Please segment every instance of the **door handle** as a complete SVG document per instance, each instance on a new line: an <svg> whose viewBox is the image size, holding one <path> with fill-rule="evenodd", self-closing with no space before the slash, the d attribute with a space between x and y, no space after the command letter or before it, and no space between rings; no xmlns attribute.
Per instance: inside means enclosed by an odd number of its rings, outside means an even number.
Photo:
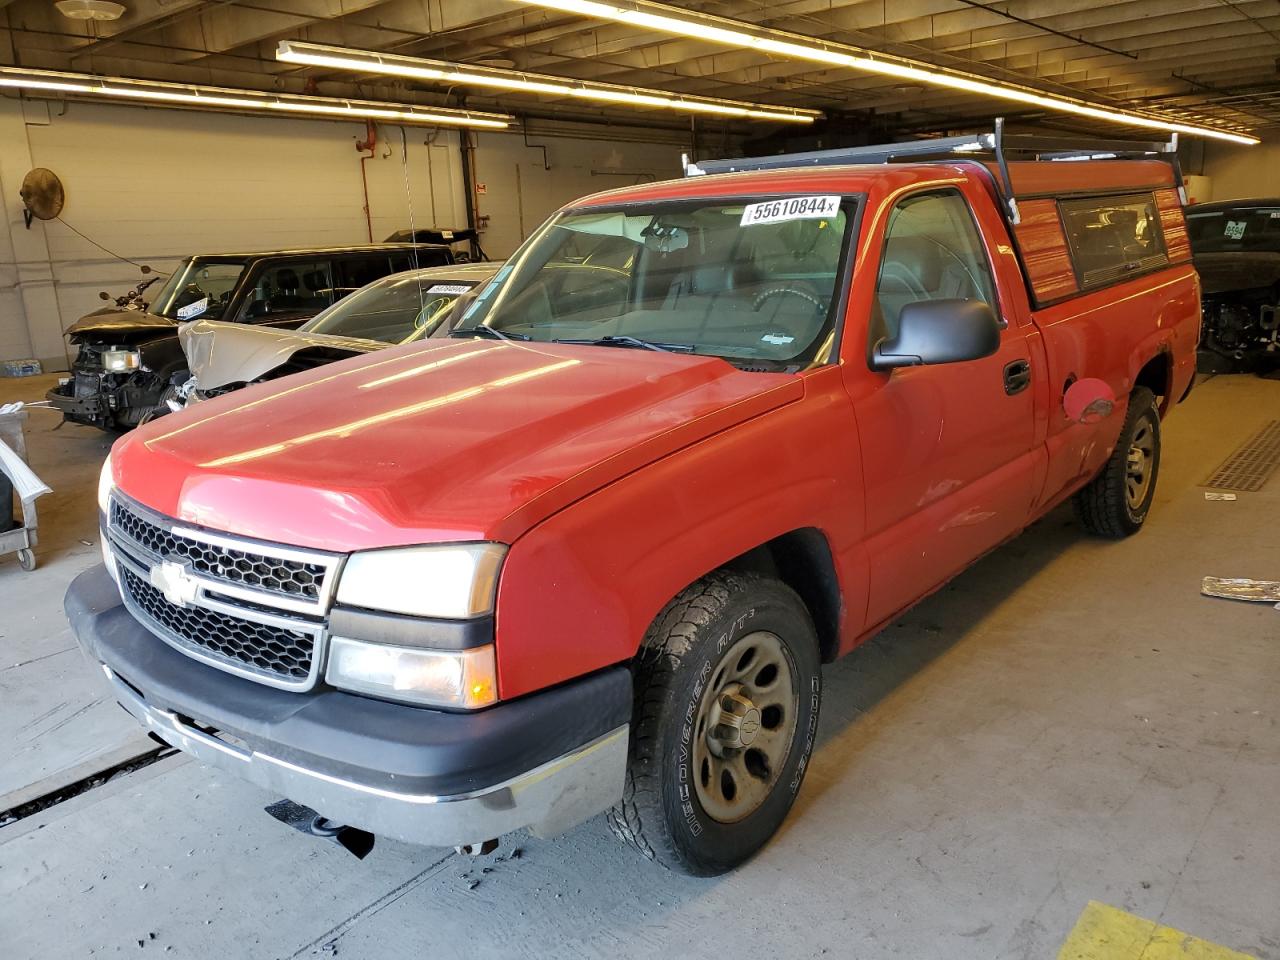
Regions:
<svg viewBox="0 0 1280 960"><path fill-rule="evenodd" d="M1003 369L1003 375L1004 389L1007 395L1014 395L1026 389L1031 384L1031 366L1028 360L1017 360L1007 364Z"/></svg>

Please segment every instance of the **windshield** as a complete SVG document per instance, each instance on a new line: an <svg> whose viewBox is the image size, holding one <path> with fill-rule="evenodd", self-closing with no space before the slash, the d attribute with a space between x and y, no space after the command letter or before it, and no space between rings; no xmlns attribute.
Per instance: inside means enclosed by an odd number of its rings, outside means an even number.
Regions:
<svg viewBox="0 0 1280 960"><path fill-rule="evenodd" d="M457 301L476 285L470 281L429 281L409 275L391 277L361 288L318 315L299 329L306 332L371 339L393 344L429 335L447 318Z"/></svg>
<svg viewBox="0 0 1280 960"><path fill-rule="evenodd" d="M186 321L198 318L219 319L223 316L231 296L245 268L246 260L222 260L214 261L192 258L174 271L147 312L174 320Z"/></svg>
<svg viewBox="0 0 1280 960"><path fill-rule="evenodd" d="M454 334L485 325L510 336L541 341L576 340L634 347L641 340L668 349L785 366L820 359L829 348L846 252L856 204L851 198L806 195L759 201L700 200L635 204L614 208L582 208L561 213L535 234L466 312Z"/></svg>
<svg viewBox="0 0 1280 960"><path fill-rule="evenodd" d="M1186 217L1193 254L1244 251L1259 251L1280 252L1280 206L1257 206L1198 212L1188 211Z"/></svg>

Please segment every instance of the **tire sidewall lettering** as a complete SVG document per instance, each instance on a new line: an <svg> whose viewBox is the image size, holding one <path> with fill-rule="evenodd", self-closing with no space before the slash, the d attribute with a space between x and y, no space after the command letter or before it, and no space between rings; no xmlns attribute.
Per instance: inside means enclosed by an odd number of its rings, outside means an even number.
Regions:
<svg viewBox="0 0 1280 960"><path fill-rule="evenodd" d="M678 743L670 755L674 770L680 814L686 828L693 838L701 837L710 827L727 827L711 819L701 808L693 789L693 739L696 734L697 712L713 672L726 651L747 633L762 610L753 605L717 632L709 655L703 659L690 686L680 728ZM791 798L800 788L816 738L821 688L821 678L819 673L813 676L810 683L807 723L802 731L798 731L791 751L800 754L800 759L791 775L776 785L775 790L784 787ZM799 669L793 652L787 647L794 669Z"/></svg>

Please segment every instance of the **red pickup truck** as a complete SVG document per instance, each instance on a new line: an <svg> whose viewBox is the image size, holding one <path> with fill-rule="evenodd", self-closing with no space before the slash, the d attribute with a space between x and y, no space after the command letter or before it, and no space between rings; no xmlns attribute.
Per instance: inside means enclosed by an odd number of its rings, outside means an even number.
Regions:
<svg viewBox="0 0 1280 960"><path fill-rule="evenodd" d="M523 827L548 836L606 810L614 832L653 860L696 874L716 874L743 862L779 828L803 780L818 723L822 663L835 659L1068 497L1090 532L1120 538L1142 527L1157 483L1161 420L1192 386L1200 303L1179 196L1179 173L1166 159L1022 160L988 136L933 143L934 159L911 159L919 145L719 164L744 170L599 193L562 208L521 248L449 335L254 386L148 425L116 443L99 486L105 564L78 577L66 598L73 629L125 708L165 741L349 826L429 845L474 844Z"/></svg>

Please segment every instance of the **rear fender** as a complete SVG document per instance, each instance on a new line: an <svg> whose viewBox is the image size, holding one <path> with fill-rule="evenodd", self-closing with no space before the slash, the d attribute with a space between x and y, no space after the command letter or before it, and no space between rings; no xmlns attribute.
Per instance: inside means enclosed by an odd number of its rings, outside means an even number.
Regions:
<svg viewBox="0 0 1280 960"><path fill-rule="evenodd" d="M1138 386L1146 386L1160 398L1160 412L1163 417L1186 393L1195 373L1196 351L1200 322L1200 305L1197 282L1177 281L1170 285L1155 311L1155 324L1134 346L1128 357L1126 393Z"/></svg>

